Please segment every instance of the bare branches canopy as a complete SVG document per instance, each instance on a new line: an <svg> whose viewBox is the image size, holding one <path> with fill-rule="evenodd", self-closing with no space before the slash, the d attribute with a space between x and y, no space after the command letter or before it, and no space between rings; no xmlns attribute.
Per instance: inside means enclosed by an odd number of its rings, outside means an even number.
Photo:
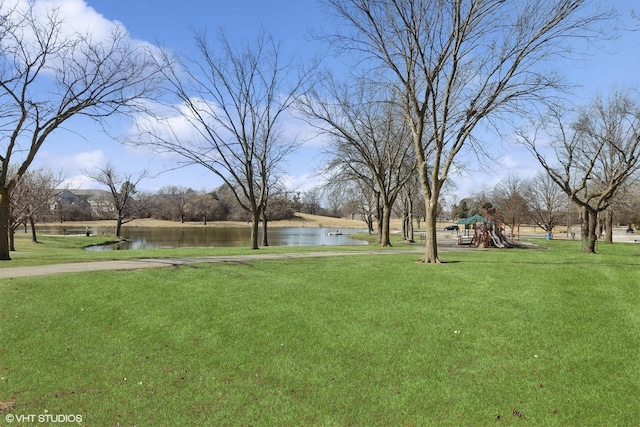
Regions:
<svg viewBox="0 0 640 427"><path fill-rule="evenodd" d="M252 247L257 250L258 221L265 211L269 194L277 183L277 174L283 160L298 144L296 136L283 134L279 124L309 77L308 73L284 60L279 44L262 31L253 42L235 45L221 30L215 45L209 41L206 34L197 33L195 37L197 57L175 57L166 52L161 59L165 74L176 102L167 113L138 119L138 133L136 143L153 147L156 152L177 154L177 162L203 166L225 182L232 191L243 208L252 214L253 226Z"/></svg>
<svg viewBox="0 0 640 427"><path fill-rule="evenodd" d="M384 82L394 86L404 103L405 116L411 128L425 202L427 228L424 262L439 262L436 245L435 224L438 200L444 182L452 169L457 155L466 145L479 151L484 148L474 137L473 131L478 123L528 111L534 105L545 100L565 85L562 77L553 71L553 62L569 55L573 40L599 36L595 25L612 16L605 12L585 13L587 0L538 0L526 1L482 0L478 1L460 0L447 1L433 0L326 0L340 25L330 39L334 44L358 56L358 60L384 76Z"/></svg>
<svg viewBox="0 0 640 427"><path fill-rule="evenodd" d="M321 86L323 90L313 89L297 104L301 111L310 119L310 123L329 139L328 150L331 159L327 168L330 184L340 187L345 187L345 183L356 181L364 188L364 193L375 193L378 210L379 238L381 246L390 246L390 221L392 208L403 188L415 171L415 158L412 154L411 133L402 110L392 92L386 91L378 85L370 84L363 78L357 82L339 83L328 77Z"/></svg>
<svg viewBox="0 0 640 427"><path fill-rule="evenodd" d="M640 104L626 94L616 93L607 99L600 97L594 100L588 107L576 112L567 111L557 108L550 109L543 122L534 124L535 132L525 129L518 133L519 140L533 153L549 176L582 211L582 225L584 246L583 251L591 253L595 252L597 218L599 213L607 209L615 200L615 196L623 186L640 168Z"/></svg>
<svg viewBox="0 0 640 427"><path fill-rule="evenodd" d="M95 34L87 30L76 30L67 23L59 10L54 7L47 8L33 2L18 2L2 1L0 7L0 158L0 259L9 259L8 245L9 195L32 163L36 154L51 134L72 117L81 115L100 120L117 113L126 114L143 107L144 101L153 95L161 76L148 46L131 42L123 28L117 25L112 26L106 34Z"/></svg>
<svg viewBox="0 0 640 427"><path fill-rule="evenodd" d="M137 218L140 210L143 206L136 203L134 196L137 192L136 187L140 181L147 177L148 173L144 170L135 176L129 173L123 173L116 170L115 166L109 164L92 172L87 172L87 176L99 183L107 187L110 195L110 201L113 207L116 221L116 236L121 238L121 231L122 225Z"/></svg>

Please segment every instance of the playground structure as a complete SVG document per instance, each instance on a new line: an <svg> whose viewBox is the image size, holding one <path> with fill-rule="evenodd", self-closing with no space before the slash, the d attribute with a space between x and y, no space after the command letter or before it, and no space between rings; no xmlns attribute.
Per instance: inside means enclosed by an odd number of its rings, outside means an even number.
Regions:
<svg viewBox="0 0 640 427"><path fill-rule="evenodd" d="M466 236L462 235L458 235L458 244L468 244L474 247L479 247L481 244L483 248L495 247L498 248L507 248L520 247L521 245L505 236L505 224L499 219L498 208L487 201L482 207L486 216L474 215L458 222L460 224L465 224ZM469 225L473 225L473 236L468 236Z"/></svg>

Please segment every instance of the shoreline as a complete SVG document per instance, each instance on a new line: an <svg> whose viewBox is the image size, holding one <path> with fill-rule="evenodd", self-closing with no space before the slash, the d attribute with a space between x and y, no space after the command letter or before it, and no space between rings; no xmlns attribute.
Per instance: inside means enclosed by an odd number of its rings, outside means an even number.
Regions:
<svg viewBox="0 0 640 427"><path fill-rule="evenodd" d="M344 229L357 229L366 230L366 225L364 221L314 215L302 213L295 213L296 219L270 221L268 225L271 228L286 228L290 227L311 228L321 228L337 230ZM206 225L201 222L189 222L181 223L177 221L150 219L137 219L122 225L123 228L153 227L162 228L201 228L206 227L215 228L228 227L251 228L251 223L240 221L208 221ZM36 223L36 229L42 230L48 227L67 228L73 232L84 232L85 228L104 227L115 227L115 220L98 220L96 221L75 221ZM640 233L627 234L623 227L614 228L614 242L640 242ZM530 225L523 225L520 230L520 237L535 237L544 238L547 234L539 227L534 227ZM562 240L571 240L565 228L559 227L552 238ZM402 221L398 219L391 219L390 229L392 233L402 232ZM438 222L437 231L454 222ZM425 228L413 229L417 233L423 233ZM446 233L451 237L456 237L456 231ZM580 240L578 235L575 240Z"/></svg>
<svg viewBox="0 0 640 427"><path fill-rule="evenodd" d="M268 226L272 228L298 227L309 228L366 229L366 225L364 221L330 217L300 213L295 213L296 219L273 221L269 221ZM171 228L194 227L238 227L247 228L251 227L251 222L235 221L208 221L206 225L201 222L186 222L182 223L177 221L153 219L136 219L122 225L123 228L142 227L162 227ZM76 229L83 229L87 227L115 227L115 220L95 220L93 221L74 221L56 222L36 223L36 229L40 229L48 227L64 227Z"/></svg>

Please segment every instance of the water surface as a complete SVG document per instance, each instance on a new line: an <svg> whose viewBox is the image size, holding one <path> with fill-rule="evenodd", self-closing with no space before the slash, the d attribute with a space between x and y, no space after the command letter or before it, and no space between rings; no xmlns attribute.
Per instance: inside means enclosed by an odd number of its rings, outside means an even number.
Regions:
<svg viewBox="0 0 640 427"><path fill-rule="evenodd" d="M246 227L123 227L122 234L127 241L112 245L94 246L87 250L120 250L188 247L217 247L246 246L250 244L250 228ZM351 239L348 235L359 232L366 232L366 230L340 229L301 227L289 227L285 228L270 228L268 232L269 246L303 246L366 245L366 241ZM51 227L38 231L44 234L84 234L87 229L80 227L74 228ZM114 227L89 227L90 235L108 236L114 234ZM262 240L262 231L260 231L259 244Z"/></svg>

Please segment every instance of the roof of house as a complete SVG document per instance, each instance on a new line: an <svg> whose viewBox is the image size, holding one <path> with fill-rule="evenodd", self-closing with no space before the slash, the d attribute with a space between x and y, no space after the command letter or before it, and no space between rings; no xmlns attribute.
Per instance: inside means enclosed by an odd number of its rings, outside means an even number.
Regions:
<svg viewBox="0 0 640 427"><path fill-rule="evenodd" d="M96 197L100 197L109 196L110 192L106 190L94 189L57 189L55 194L58 195L62 194L66 192L70 193L76 196Z"/></svg>

